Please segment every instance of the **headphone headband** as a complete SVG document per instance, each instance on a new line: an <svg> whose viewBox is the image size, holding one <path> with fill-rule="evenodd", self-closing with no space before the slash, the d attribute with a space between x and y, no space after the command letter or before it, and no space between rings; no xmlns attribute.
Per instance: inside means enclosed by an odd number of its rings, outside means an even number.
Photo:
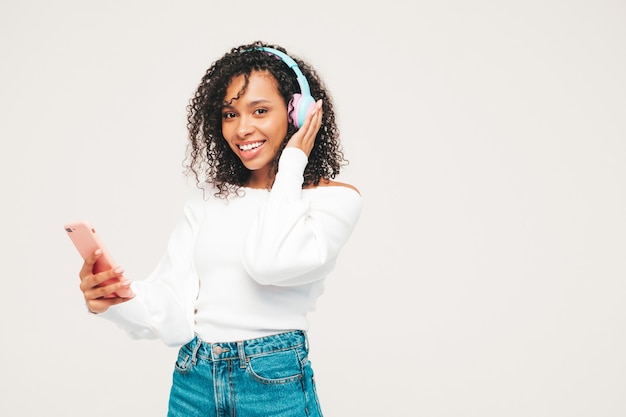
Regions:
<svg viewBox="0 0 626 417"><path fill-rule="evenodd" d="M264 51L277 56L285 63L287 64L289 68L293 70L296 76L302 95L310 96L310 87L306 78L300 69L297 63L288 55L276 49L267 47L259 47L255 49Z"/></svg>

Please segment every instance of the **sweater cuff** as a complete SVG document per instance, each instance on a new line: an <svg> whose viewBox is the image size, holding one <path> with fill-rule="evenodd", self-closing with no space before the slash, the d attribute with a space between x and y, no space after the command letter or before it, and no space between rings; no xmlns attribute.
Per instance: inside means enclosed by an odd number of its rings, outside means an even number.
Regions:
<svg viewBox="0 0 626 417"><path fill-rule="evenodd" d="M272 189L273 196L281 196L290 200L299 198L304 180L304 171L308 162L308 157L301 149L293 147L289 147L284 149L279 160L278 171Z"/></svg>
<svg viewBox="0 0 626 417"><path fill-rule="evenodd" d="M304 170L308 162L308 158L305 153L301 149L293 147L288 147L283 150L279 161L278 172L283 173L288 173L292 175L298 175L301 177L303 176Z"/></svg>

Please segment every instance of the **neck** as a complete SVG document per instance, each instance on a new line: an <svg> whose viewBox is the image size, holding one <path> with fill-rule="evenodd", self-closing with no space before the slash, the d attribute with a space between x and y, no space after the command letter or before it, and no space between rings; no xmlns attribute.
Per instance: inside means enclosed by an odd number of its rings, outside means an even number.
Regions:
<svg viewBox="0 0 626 417"><path fill-rule="evenodd" d="M269 171L264 169L262 170L256 170L252 172L246 186L250 188L270 189L273 184L274 178L269 176Z"/></svg>

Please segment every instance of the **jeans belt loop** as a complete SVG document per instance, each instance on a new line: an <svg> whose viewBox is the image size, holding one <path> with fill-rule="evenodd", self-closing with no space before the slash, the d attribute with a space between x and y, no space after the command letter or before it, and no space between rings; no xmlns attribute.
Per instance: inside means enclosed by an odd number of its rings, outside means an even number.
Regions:
<svg viewBox="0 0 626 417"><path fill-rule="evenodd" d="M245 368L246 368L247 363L247 359L245 354L244 343L243 341L239 341L238 340L237 345L240 361L240 368L244 369Z"/></svg>
<svg viewBox="0 0 626 417"><path fill-rule="evenodd" d="M198 351L202 344L202 341L198 338L196 338L196 344L192 352L192 364L195 366L197 363L197 355Z"/></svg>

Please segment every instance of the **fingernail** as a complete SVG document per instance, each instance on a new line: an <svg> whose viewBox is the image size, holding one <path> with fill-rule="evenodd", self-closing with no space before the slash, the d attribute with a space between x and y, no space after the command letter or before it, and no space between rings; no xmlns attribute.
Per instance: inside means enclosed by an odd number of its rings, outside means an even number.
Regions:
<svg viewBox="0 0 626 417"><path fill-rule="evenodd" d="M101 249L97 249L95 252L95 255L99 255L102 254L102 250Z"/></svg>
<svg viewBox="0 0 626 417"><path fill-rule="evenodd" d="M316 104L318 109L322 108L322 107L323 102L321 98L320 100L318 100Z"/></svg>
<svg viewBox="0 0 626 417"><path fill-rule="evenodd" d="M121 267L119 267L115 269L114 272L119 274L120 273L124 272L124 269Z"/></svg>

